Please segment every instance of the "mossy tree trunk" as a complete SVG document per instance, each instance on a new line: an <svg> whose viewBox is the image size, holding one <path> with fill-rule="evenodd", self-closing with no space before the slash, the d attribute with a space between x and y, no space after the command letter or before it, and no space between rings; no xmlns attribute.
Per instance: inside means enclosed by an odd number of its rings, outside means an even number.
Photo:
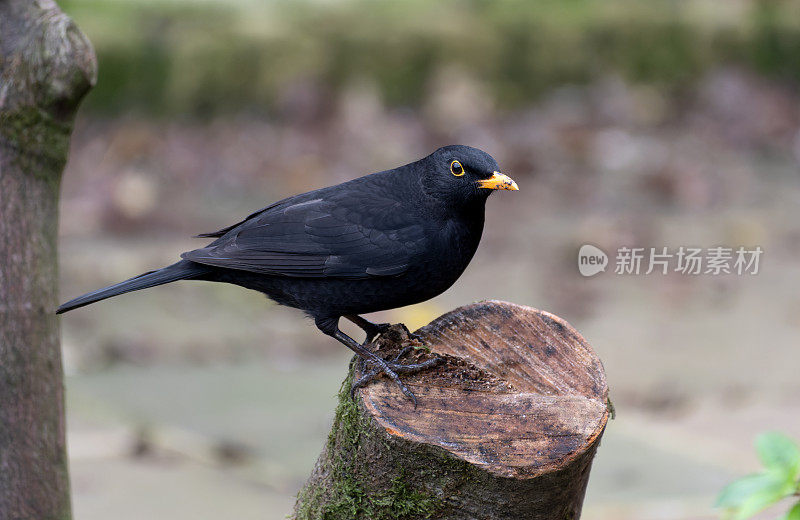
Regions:
<svg viewBox="0 0 800 520"><path fill-rule="evenodd" d="M410 344L420 343L446 358L437 368L406 377L406 383L419 399L417 408L386 379L358 390L353 399L349 390L351 382L362 373L359 362L354 361L342 390L330 437L307 483L298 495L294 513L297 520L405 519L566 520L579 518L592 461L608 418L608 391L602 364L584 339L566 322L546 312L504 302L488 301L459 308L434 320L411 338L398 326L372 344L386 357L394 357ZM418 349L409 360L419 361L429 355Z"/></svg>
<svg viewBox="0 0 800 520"><path fill-rule="evenodd" d="M57 263L56 247L59 182L67 156L74 114L81 99L95 82L97 64L90 44L69 18L63 14L52 0L0 0L0 519L66 519L71 517L66 453L62 370L58 324L54 311L57 301Z"/></svg>

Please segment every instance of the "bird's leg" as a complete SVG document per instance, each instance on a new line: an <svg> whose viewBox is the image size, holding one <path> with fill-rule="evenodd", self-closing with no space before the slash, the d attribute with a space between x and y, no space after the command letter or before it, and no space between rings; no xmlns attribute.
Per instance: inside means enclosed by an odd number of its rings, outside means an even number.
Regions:
<svg viewBox="0 0 800 520"><path fill-rule="evenodd" d="M439 359L429 360L425 362L416 364L402 364L397 362L408 353L413 350L413 347L407 345L391 362L387 362L387 365L398 373L412 373L432 366L439 362ZM389 329L392 325L388 323L375 324L358 315L345 315L344 317L354 323L366 332L367 336L363 345L370 343L376 335L384 332ZM381 370L377 368L373 368L372 370L360 378L353 386L354 390L367 384L380 375ZM408 330L404 324L400 324L405 330L409 338L413 339L417 339L416 335Z"/></svg>
<svg viewBox="0 0 800 520"><path fill-rule="evenodd" d="M387 362L365 348L338 328L338 318L317 318L315 323L321 331L333 337L345 345L366 361L378 366L381 372L387 374L399 387L404 395L412 399L416 408L416 399L414 395L404 384L400 379L396 372L389 367Z"/></svg>
<svg viewBox="0 0 800 520"><path fill-rule="evenodd" d="M422 363L403 365L397 361L413 347L407 347L393 361L387 362L358 343L338 328L338 318L317 318L315 321L318 328L326 334L333 337L355 352L364 362L377 366L352 384L351 393L357 389L364 386L382 373L391 378L398 386L404 395L413 401L415 408L417 403L414 394L407 388L398 375L398 373L409 373L428 368L440 362L442 358L436 358Z"/></svg>
<svg viewBox="0 0 800 520"><path fill-rule="evenodd" d="M366 332L366 336L365 343L370 343L376 336L385 332L393 325L389 323L373 323L358 315L345 315L343 316ZM418 339L417 334L408 330L408 329L404 324L400 323L400 324L405 330L409 338L414 339Z"/></svg>
<svg viewBox="0 0 800 520"><path fill-rule="evenodd" d="M390 328L392 324L384 323L376 324L358 315L345 315L344 317L362 329L366 334L365 343L370 343L378 335L384 332Z"/></svg>

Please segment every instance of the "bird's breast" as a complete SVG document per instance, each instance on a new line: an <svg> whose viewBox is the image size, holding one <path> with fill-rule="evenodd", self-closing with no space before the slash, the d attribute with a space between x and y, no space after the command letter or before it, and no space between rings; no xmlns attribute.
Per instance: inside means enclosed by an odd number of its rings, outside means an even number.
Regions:
<svg viewBox="0 0 800 520"><path fill-rule="evenodd" d="M425 251L418 260L414 276L424 280L424 284L434 290L442 292L448 288L461 276L477 250L482 231L482 226L469 225L456 221L445 221L435 232L430 234L431 239Z"/></svg>

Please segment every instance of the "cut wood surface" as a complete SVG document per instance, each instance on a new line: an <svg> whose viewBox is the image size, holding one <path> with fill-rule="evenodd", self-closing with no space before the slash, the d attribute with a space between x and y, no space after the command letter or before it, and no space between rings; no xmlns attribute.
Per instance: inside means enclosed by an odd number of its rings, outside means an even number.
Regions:
<svg viewBox="0 0 800 520"><path fill-rule="evenodd" d="M384 358L393 358L407 345L423 346L444 357L444 362L432 369L402 378L417 398L417 407L401 394L394 383L384 378L356 391L356 401L341 403L330 439L308 483L298 497L297 518L337 518L345 502L352 506L342 518L525 518L548 519L579 518L592 458L608 418L607 404L608 392L602 364L583 337L563 320L547 312L501 301L487 301L465 306L441 316L409 337L402 327L394 327L371 345ZM431 355L419 348L404 358L403 362L421 361ZM411 495L427 499L422 509L405 499ZM405 498L396 496L398 478L408 487ZM350 379L360 377L363 369L356 360ZM403 508L389 511L383 505L400 501ZM361 427L353 429L354 415ZM353 503L353 491L362 498ZM350 400L344 391L341 400ZM401 511L414 511L402 517Z"/></svg>

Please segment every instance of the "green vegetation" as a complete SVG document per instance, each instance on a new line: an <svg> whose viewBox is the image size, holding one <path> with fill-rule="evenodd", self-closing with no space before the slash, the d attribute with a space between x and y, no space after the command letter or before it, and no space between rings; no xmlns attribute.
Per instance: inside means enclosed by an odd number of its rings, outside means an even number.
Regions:
<svg viewBox="0 0 800 520"><path fill-rule="evenodd" d="M370 420L358 412L356 401L352 399L350 391L353 373L351 366L351 372L340 388L339 401L327 446L327 464L331 473L330 486L325 490L321 485L303 489L298 498L299 507L296 516L298 520L317 518L325 520L364 519L376 520L405 519L421 519L428 518L441 507L441 501L435 496L420 487L412 486L401 468L388 489L370 490L367 483L370 479L369 468L358 467L358 450L363 449L364 435L375 436L364 421ZM381 441L372 437L372 441Z"/></svg>
<svg viewBox="0 0 800 520"><path fill-rule="evenodd" d="M721 492L716 505L724 510L724 517L733 520L743 520L751 517L762 510L788 497L800 495L800 448L792 439L780 433L772 432L760 435L756 442L756 450L765 469L758 473L746 476L730 484ZM800 520L800 502L798 500L780 520Z"/></svg>
<svg viewBox="0 0 800 520"><path fill-rule="evenodd" d="M24 163L23 167L41 180L45 180L55 192L58 188L61 175L52 175L52 169L35 167L44 163L56 169L63 168L68 152L71 122L58 121L45 111L36 107L23 107L13 112L3 112L0 116L0 135L7 143L21 152L15 156L15 160Z"/></svg>
<svg viewBox="0 0 800 520"><path fill-rule="evenodd" d="M377 2L362 0L251 3L214 0L192 3L174 1L64 0L63 6L94 42L100 65L99 82L86 103L89 110L112 113L133 110L156 114L204 115L244 109L275 110L292 89L300 85L332 98L353 81L373 80L387 105L418 105L424 100L432 82L455 68L482 85L502 109L529 103L553 86L587 81L613 72L631 81L651 83L669 89L681 89L715 64L744 66L764 75L800 81L800 0L757 2L638 0L503 1Z"/></svg>

